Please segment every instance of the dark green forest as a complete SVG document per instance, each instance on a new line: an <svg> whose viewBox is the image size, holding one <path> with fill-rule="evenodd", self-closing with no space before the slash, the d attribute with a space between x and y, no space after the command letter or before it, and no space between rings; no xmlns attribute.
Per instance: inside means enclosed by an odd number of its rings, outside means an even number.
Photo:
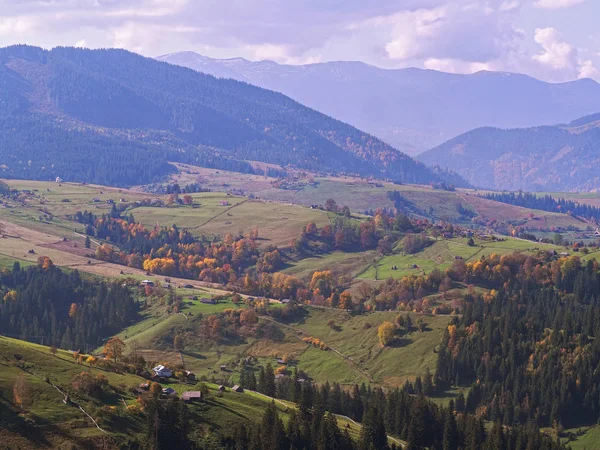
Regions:
<svg viewBox="0 0 600 450"><path fill-rule="evenodd" d="M15 46L0 49L0 147L0 176L48 180L58 176L67 181L81 181L124 186L155 181L175 170L168 161L189 163L206 167L250 173L255 171L247 161L262 161L286 166L290 165L322 172L354 174L389 178L397 181L420 183L438 182L449 178L454 184L465 185L458 177L443 173L436 173L374 137L299 104L283 95L231 80L224 80L121 50L89 50L69 48L56 48L50 51L28 46Z"/></svg>
<svg viewBox="0 0 600 450"><path fill-rule="evenodd" d="M116 282L110 283L86 280L75 270L68 273L54 266L50 260L42 257L38 265L22 269L16 262L12 269L0 273L0 329L3 335L67 349L90 350L100 345L105 338L117 333L138 318L138 305L129 289Z"/></svg>
<svg viewBox="0 0 600 450"><path fill-rule="evenodd" d="M600 280L597 261L582 264L576 256L545 263L528 256L510 265L507 282L485 275L497 272L485 259L479 262L471 281L487 282L496 288L488 294L467 295L464 300L464 313L454 318L446 333L440 346L437 372L438 384L442 386L471 384L465 407L467 411L484 410L488 420L500 421L507 425L524 424L533 421L540 426L566 427L594 423L600 418L600 340Z"/></svg>
<svg viewBox="0 0 600 450"><path fill-rule="evenodd" d="M580 203L562 198L555 198L547 194L543 196L539 196L535 194L526 192L503 192L499 193L489 193L481 195L484 198L495 201L528 208L552 212L569 214L578 217L597 220L600 219L600 208Z"/></svg>

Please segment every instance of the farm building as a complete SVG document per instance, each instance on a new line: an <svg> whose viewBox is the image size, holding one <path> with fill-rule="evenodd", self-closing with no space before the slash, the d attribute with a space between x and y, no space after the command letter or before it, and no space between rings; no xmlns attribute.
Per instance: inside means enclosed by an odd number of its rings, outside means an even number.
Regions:
<svg viewBox="0 0 600 450"><path fill-rule="evenodd" d="M239 393L243 393L244 391L242 387L238 385L234 385L232 388L232 391L235 392Z"/></svg>
<svg viewBox="0 0 600 450"><path fill-rule="evenodd" d="M141 282L142 285L146 286L146 285L150 286L154 286L154 282L153 281L149 280L146 279Z"/></svg>
<svg viewBox="0 0 600 450"><path fill-rule="evenodd" d="M176 394L176 392L173 388L169 387L162 389L162 394L167 396L171 396Z"/></svg>
<svg viewBox="0 0 600 450"><path fill-rule="evenodd" d="M184 373L185 378L186 382L191 383L195 382L196 380L196 375L192 372L188 370L185 370Z"/></svg>
<svg viewBox="0 0 600 450"><path fill-rule="evenodd" d="M171 370L167 368L163 365L158 365L152 369L153 372L156 376L163 377L167 378L172 376L173 374Z"/></svg>
<svg viewBox="0 0 600 450"><path fill-rule="evenodd" d="M203 298L199 301L203 304L216 304L216 301L212 298Z"/></svg>
<svg viewBox="0 0 600 450"><path fill-rule="evenodd" d="M186 391L181 395L181 399L185 402L201 401L202 399L202 392L198 391Z"/></svg>

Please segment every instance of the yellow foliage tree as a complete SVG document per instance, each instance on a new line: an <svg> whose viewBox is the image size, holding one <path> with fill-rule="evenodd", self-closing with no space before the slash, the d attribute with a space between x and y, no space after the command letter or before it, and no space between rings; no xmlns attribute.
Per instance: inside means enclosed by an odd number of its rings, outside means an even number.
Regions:
<svg viewBox="0 0 600 450"><path fill-rule="evenodd" d="M115 336L106 343L104 347L103 352L108 359L112 358L115 362L123 355L125 347L125 343L119 338Z"/></svg>
<svg viewBox="0 0 600 450"><path fill-rule="evenodd" d="M390 344L394 339L396 328L394 324L390 322L386 321L379 326L378 331L378 335L379 341L381 345L386 346Z"/></svg>
<svg viewBox="0 0 600 450"><path fill-rule="evenodd" d="M16 301L17 297L17 292L14 290L10 290L5 294L3 299L4 299L5 302L12 301Z"/></svg>

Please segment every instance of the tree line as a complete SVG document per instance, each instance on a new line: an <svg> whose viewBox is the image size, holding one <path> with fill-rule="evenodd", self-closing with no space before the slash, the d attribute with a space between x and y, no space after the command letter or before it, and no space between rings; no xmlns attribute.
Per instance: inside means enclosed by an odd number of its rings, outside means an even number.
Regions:
<svg viewBox="0 0 600 450"><path fill-rule="evenodd" d="M21 339L41 343L66 349L93 348L99 345L101 340L120 331L138 318L138 305L129 289L116 282L95 282L82 278L77 270L66 272L54 266L49 258L41 256L38 264L23 269L17 261L11 269L6 269L0 272L0 328L4 334Z"/></svg>
<svg viewBox="0 0 600 450"><path fill-rule="evenodd" d="M561 198L555 198L550 195L546 194L542 196L527 192L493 192L481 195L480 196L487 199L522 207L551 212L568 214L574 216L597 221L600 219L600 208L593 206Z"/></svg>

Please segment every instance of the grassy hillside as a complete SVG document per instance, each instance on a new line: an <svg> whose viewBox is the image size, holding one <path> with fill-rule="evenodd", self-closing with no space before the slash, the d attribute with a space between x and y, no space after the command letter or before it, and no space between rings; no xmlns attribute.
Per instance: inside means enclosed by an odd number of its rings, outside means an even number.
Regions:
<svg viewBox="0 0 600 450"><path fill-rule="evenodd" d="M393 208L394 204L387 196L388 191L398 191L411 206L405 212L432 220L444 220L471 226L484 227L488 224L510 223L532 230L551 230L570 227L577 229L585 229L590 223L564 214L560 214L518 207L477 197L478 191L467 189L459 189L455 191L447 191L422 185L400 184L385 182L370 182L365 179L349 177L304 177L300 175L293 181L281 184L274 178L201 168L188 165L178 165L180 172L170 178L182 185L198 182L215 191L242 193L266 200L304 205L325 204L328 198L334 199L340 207L347 206L354 212L374 211L380 208ZM591 203L596 201L600 203L600 197L594 194L586 196L581 195L582 200ZM557 194L554 196L563 196L571 194Z"/></svg>
<svg viewBox="0 0 600 450"><path fill-rule="evenodd" d="M430 246L415 254L406 254L398 249L396 254L383 257L359 275L360 278L378 280L383 280L390 277L395 278L401 278L406 275L417 275L430 272L435 268L444 270L450 267L456 258L461 258L466 262L473 262L483 257L494 253L502 255L516 252L530 254L534 254L541 250L564 252L565 248L559 246L528 241L514 238L506 237L501 241L493 240L475 239L474 246L469 246L466 238L458 238L438 240ZM592 257L590 253L586 258ZM392 269L397 266L397 270Z"/></svg>
<svg viewBox="0 0 600 450"><path fill-rule="evenodd" d="M113 373L77 364L70 352L59 350L55 356L50 353L47 347L0 336L0 403L2 407L2 420L7 439L16 446L27 448L51 446L56 447L64 445L84 446L84 442L95 441L101 442L107 435L96 427L78 408L63 403L63 396L52 384L64 391L72 391L71 384L72 378L84 370L94 375L101 373L106 377L114 393L105 395L102 403L96 403L77 398L78 402L93 416L97 416L96 410L104 405L121 407L123 401L129 404L135 401L127 389L122 389L118 386L130 387L138 384L144 380L134 375ZM138 433L139 423L134 417L124 421L99 422L116 440L126 440L128 435L134 436ZM12 403L14 382L21 374L25 377L29 391L29 403L24 414L18 414ZM46 378L53 384L45 382Z"/></svg>
<svg viewBox="0 0 600 450"><path fill-rule="evenodd" d="M95 445L102 445L106 448L114 448L133 439L143 440L143 416L128 414L109 421L99 419L97 412L102 407L122 408L126 405L136 404L135 399L119 386L136 386L145 380L134 375L119 374L76 364L70 352L60 350L53 356L47 347L0 336L0 437L8 448L51 448L69 447L82 448ZM250 391L236 393L228 389L220 394L217 384L205 383L209 395L200 403L190 404L188 408L194 428L193 435L198 437L207 432L227 431L242 421L259 424L272 398ZM93 375L101 373L108 378L110 388L115 390L115 395L107 396L100 402L90 402L77 398L78 403L99 423L100 429L78 408L63 402L64 395L58 390L70 390L71 379L84 369ZM28 391L28 401L24 411L20 411L13 403L13 385L22 374L25 378ZM358 439L362 425L339 415L338 420L339 426L347 429L353 439ZM291 410L296 408L295 403L276 399L275 404L279 415L286 424L289 419ZM192 389L189 385L172 382L168 384L179 394ZM390 442L401 443L398 439L390 437Z"/></svg>

